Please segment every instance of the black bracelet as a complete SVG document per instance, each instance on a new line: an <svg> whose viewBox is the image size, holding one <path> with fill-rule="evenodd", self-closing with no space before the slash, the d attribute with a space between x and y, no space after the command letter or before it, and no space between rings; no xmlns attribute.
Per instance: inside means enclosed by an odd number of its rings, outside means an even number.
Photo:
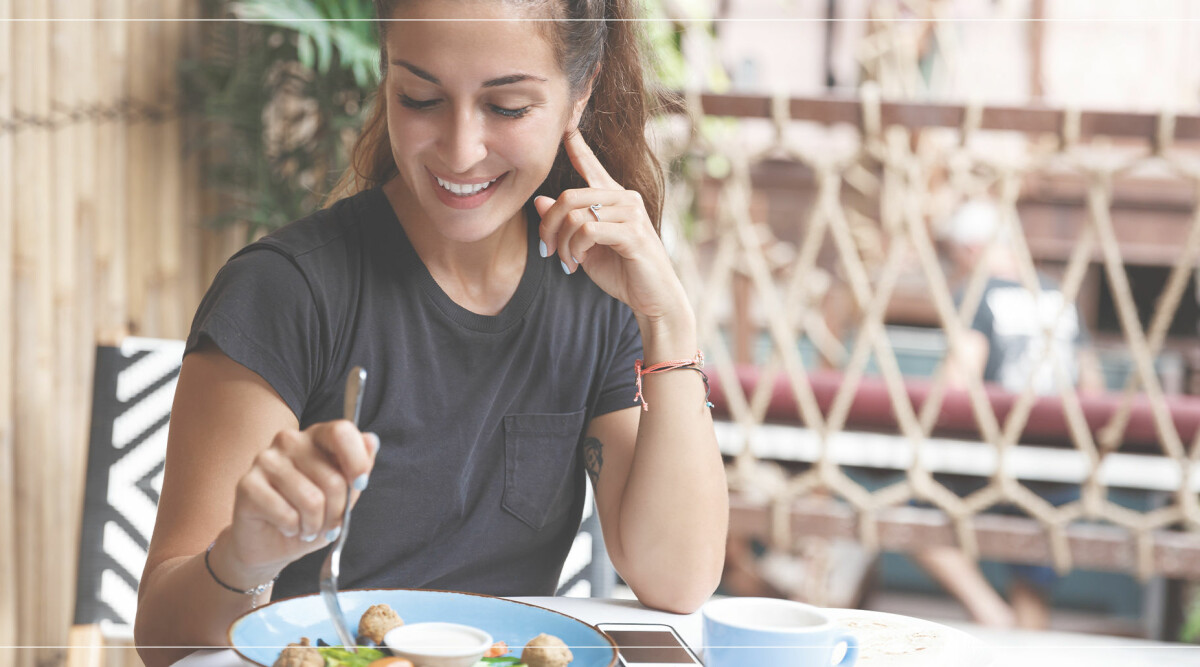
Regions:
<svg viewBox="0 0 1200 667"><path fill-rule="evenodd" d="M213 580L222 587L231 592L239 594L252 596L251 601L251 605L252 609L257 608L257 596L266 591L278 579L279 574L267 582L246 590L236 588L222 581L216 574L211 567L209 559L209 555L215 544L215 540L207 547L204 557L204 562L207 570Z"/></svg>

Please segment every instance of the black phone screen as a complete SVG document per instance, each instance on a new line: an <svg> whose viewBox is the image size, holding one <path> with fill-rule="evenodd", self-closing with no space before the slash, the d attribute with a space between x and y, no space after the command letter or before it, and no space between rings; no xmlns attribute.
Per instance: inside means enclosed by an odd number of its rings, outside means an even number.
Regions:
<svg viewBox="0 0 1200 667"><path fill-rule="evenodd" d="M667 631L649 630L606 630L607 634L617 643L622 657L628 664L646 663L697 664L694 658L679 642L673 634Z"/></svg>

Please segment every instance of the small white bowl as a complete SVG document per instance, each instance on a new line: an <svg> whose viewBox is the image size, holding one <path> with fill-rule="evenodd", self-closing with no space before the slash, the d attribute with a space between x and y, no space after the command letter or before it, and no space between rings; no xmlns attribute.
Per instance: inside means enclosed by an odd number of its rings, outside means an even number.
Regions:
<svg viewBox="0 0 1200 667"><path fill-rule="evenodd" d="M385 634L384 643L395 655L409 659L418 667L473 667L493 644L493 637L483 630L470 626L452 623L427 622L408 624L393 629Z"/></svg>

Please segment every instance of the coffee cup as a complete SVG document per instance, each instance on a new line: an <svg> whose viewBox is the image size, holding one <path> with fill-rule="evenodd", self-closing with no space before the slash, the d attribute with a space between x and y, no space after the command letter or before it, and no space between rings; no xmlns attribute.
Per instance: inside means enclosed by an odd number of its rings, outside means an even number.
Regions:
<svg viewBox="0 0 1200 667"><path fill-rule="evenodd" d="M851 667L858 657L858 642L854 636L834 623L830 616L819 607L783 599L765 598L726 598L708 602L702 608L704 640L704 664L709 667ZM844 645L844 653L838 662L833 662L835 651Z"/></svg>

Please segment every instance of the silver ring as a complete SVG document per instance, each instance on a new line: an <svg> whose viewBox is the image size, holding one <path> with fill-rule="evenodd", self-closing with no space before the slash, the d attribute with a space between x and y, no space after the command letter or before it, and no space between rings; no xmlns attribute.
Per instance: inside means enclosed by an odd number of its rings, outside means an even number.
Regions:
<svg viewBox="0 0 1200 667"><path fill-rule="evenodd" d="M602 204L596 203L588 206L597 222L601 221L599 213L599 209L602 208Z"/></svg>

